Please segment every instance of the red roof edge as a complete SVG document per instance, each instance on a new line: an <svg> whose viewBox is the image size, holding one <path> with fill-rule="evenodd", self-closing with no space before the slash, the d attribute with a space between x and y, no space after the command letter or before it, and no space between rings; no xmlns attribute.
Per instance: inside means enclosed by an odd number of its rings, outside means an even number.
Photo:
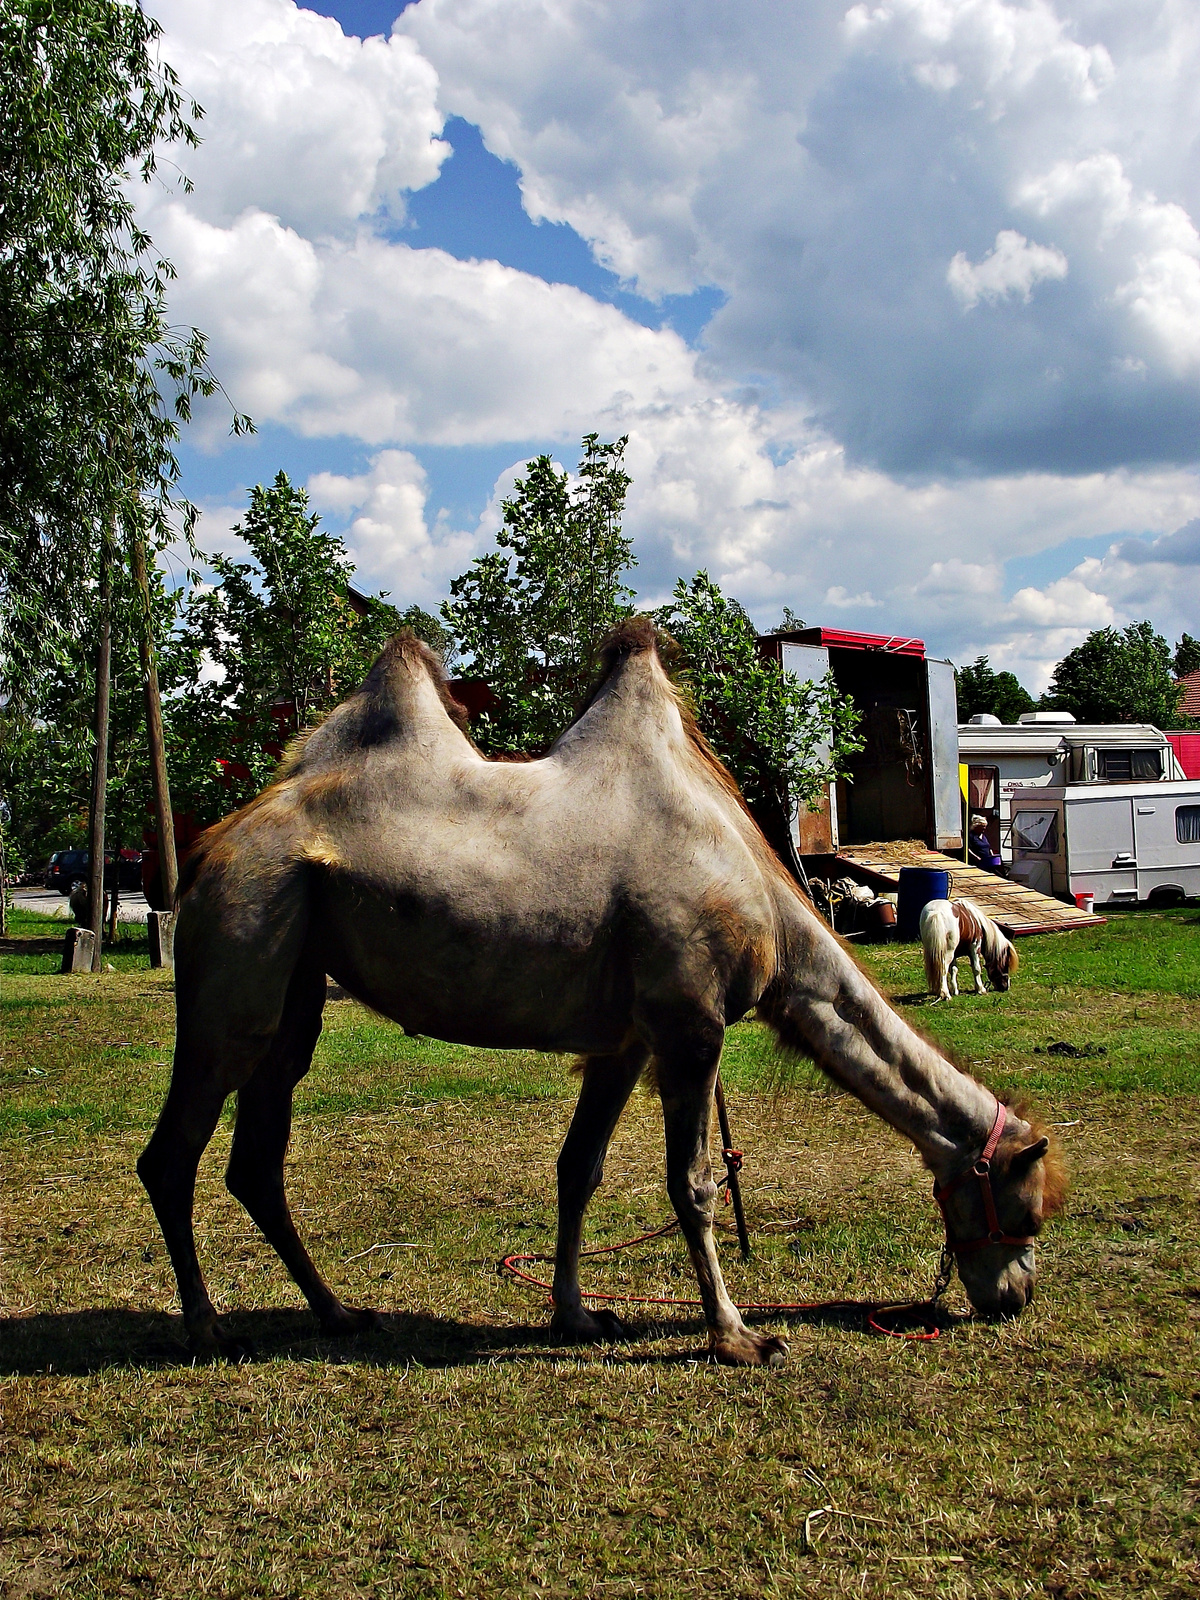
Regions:
<svg viewBox="0 0 1200 1600"><path fill-rule="evenodd" d="M901 635L882 635L816 626L795 631L767 636L783 643L819 645L835 649L874 651L925 659L925 644L922 639Z"/></svg>

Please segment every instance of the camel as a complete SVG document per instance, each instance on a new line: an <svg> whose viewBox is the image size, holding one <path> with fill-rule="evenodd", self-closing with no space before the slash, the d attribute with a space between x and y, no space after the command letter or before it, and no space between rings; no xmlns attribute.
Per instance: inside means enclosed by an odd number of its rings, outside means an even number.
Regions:
<svg viewBox="0 0 1200 1600"><path fill-rule="evenodd" d="M948 1060L901 1019L806 901L761 834L664 667L653 623L633 617L603 647L599 679L584 710L541 760L489 761L472 744L437 657L408 631L388 643L362 686L288 754L275 781L247 806L203 834L187 865L175 936L177 1034L171 1083L156 1129L137 1165L173 1260L187 1334L196 1352L238 1354L206 1293L191 1226L196 1169L229 1094L237 1093L237 1117L225 1181L284 1261L326 1333L352 1333L370 1325L375 1313L342 1305L313 1263L289 1215L283 1176L294 1086L310 1068L329 976L356 998L412 1032L466 1045L568 1052L582 1057L580 1095L558 1162L558 1225L551 1326L559 1337L588 1340L620 1336L618 1320L582 1305L578 1268L584 1210L602 1178L607 1146L630 1093L649 1068L663 1111L668 1192L696 1273L712 1353L727 1364L779 1364L788 1354L784 1339L746 1326L726 1290L713 1238L715 1188L707 1146L714 1089L726 1026L756 1011L789 1050L802 1052L914 1144L937 1180L949 1236L970 1301L984 1314L1016 1314L1035 1290L1034 1235L1062 1201L1062 1172L1044 1131ZM991 1177L986 1199L966 1177L987 1144Z"/></svg>

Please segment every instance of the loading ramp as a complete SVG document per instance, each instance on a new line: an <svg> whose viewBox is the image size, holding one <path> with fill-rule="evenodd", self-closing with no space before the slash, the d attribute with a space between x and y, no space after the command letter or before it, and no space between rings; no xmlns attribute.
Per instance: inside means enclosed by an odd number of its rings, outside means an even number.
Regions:
<svg viewBox="0 0 1200 1600"><path fill-rule="evenodd" d="M919 840L902 840L852 846L841 849L834 859L839 867L882 893L895 892L899 886L899 869L906 866L947 870L951 877L950 898L967 897L977 904L1012 938L1029 934L1068 931L1102 925L1108 919L1088 913L1045 894L984 871L963 861L933 850Z"/></svg>

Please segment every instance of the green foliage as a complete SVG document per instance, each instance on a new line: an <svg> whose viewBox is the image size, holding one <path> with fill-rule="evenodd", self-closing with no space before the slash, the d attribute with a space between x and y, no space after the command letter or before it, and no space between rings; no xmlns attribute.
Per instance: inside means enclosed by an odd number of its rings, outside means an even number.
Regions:
<svg viewBox="0 0 1200 1600"><path fill-rule="evenodd" d="M1130 624L1119 632L1111 627L1091 632L1082 644L1059 661L1043 704L1048 708L1069 710L1080 722L1145 722L1160 728L1176 727L1181 691L1172 678L1172 651L1148 620Z"/></svg>
<svg viewBox="0 0 1200 1600"><path fill-rule="evenodd" d="M148 529L152 544L167 541L177 467L172 449L195 396L216 392L201 333L170 328L165 299L173 270L135 220L133 175L149 182L156 172L156 150L171 142L194 145L199 106L185 107L174 73L158 57L159 25L126 0L4 0L0 12L0 484L0 687L13 699L23 698L64 637L86 627L86 591L103 541L123 527L128 537ZM249 426L248 419L234 415L235 432Z"/></svg>
<svg viewBox="0 0 1200 1600"><path fill-rule="evenodd" d="M798 616L789 605L785 605L779 623L769 631L773 634L784 634L802 631L806 626L804 619Z"/></svg>
<svg viewBox="0 0 1200 1600"><path fill-rule="evenodd" d="M633 595L621 576L636 563L620 522L629 480L623 469L624 439L603 445L594 433L584 437L576 485L544 455L531 461L502 507L504 526L497 536L497 550L482 557L453 582L441 616L471 660L473 674L485 680L499 699L499 707L477 718L472 730L481 747L492 752L543 751L570 722L591 680L595 648L618 621L630 614Z"/></svg>
<svg viewBox="0 0 1200 1600"><path fill-rule="evenodd" d="M269 489L259 485L251 490L249 511L234 531L242 536L253 559L247 563L216 555L209 562L219 582L215 588L197 591L188 604L183 632L174 649L189 658L187 692L180 704L169 707L177 775L181 758L191 752L193 803L197 781L205 784L217 759L233 759L250 770L227 799L225 809L254 794L269 777L285 740L317 722L363 680L382 644L404 624L398 611L381 600L349 595L353 566L342 539L319 530L319 516L309 512L306 491L294 487L282 470Z"/></svg>
<svg viewBox="0 0 1200 1600"><path fill-rule="evenodd" d="M738 602L725 596L703 570L690 581L678 580L671 601L655 614L656 623L673 637L681 651L684 682L692 698L701 730L736 778L748 803L761 814L770 837L777 839L779 814L785 815L789 798L793 804L815 807L829 782L844 773L846 759L862 746L853 734L859 718L849 699L839 696L830 675L818 683L800 681L758 652L756 627Z"/></svg>
<svg viewBox="0 0 1200 1600"><path fill-rule="evenodd" d="M1178 679L1200 669L1200 641L1184 632L1176 648L1173 660L1173 670Z"/></svg>
<svg viewBox="0 0 1200 1600"><path fill-rule="evenodd" d="M8 832L13 860L19 868L37 866L55 849L86 845L93 750L92 718L95 687L95 657L91 639L96 601L94 591L85 590L80 608L82 627L78 633L62 633L55 651L23 696L10 702L0 714L0 792L8 801L12 816ZM141 607L127 570L114 571L107 848L141 847L151 789L144 724L144 701L136 633ZM161 687L168 696L186 679L190 663L171 633L178 614L179 594L166 589L158 569L150 572L152 628L158 644ZM179 750L178 732L173 741L169 701L166 709L168 751Z"/></svg>
<svg viewBox="0 0 1200 1600"><path fill-rule="evenodd" d="M441 659L448 671L455 662L458 652L457 642L453 634L443 621L414 603L398 615L400 625L411 629L416 636L430 646Z"/></svg>
<svg viewBox="0 0 1200 1600"><path fill-rule="evenodd" d="M986 655L981 655L973 663L955 671L959 722L966 722L976 714L993 714L1004 724L1016 724L1021 714L1035 709L1035 701L1010 671L994 672Z"/></svg>

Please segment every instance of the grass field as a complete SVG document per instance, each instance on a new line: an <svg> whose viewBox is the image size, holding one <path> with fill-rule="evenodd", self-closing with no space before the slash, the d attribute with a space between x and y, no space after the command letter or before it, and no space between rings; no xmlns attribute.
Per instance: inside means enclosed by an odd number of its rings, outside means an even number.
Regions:
<svg viewBox="0 0 1200 1600"><path fill-rule="evenodd" d="M1060 1128L1075 1174L1070 1210L1045 1236L1039 1299L1017 1322L996 1327L948 1315L936 1342L904 1343L875 1336L846 1304L760 1320L788 1330L792 1361L780 1371L727 1371L701 1359L702 1334L691 1310L633 1322L629 1344L561 1349L548 1340L545 1296L495 1273L502 1253L547 1248L553 1237L553 1166L575 1087L564 1061L530 1054L472 1051L407 1038L348 1000L331 1001L313 1072L299 1089L290 1171L293 1203L316 1256L345 1298L386 1312L379 1332L341 1345L317 1338L292 1284L221 1183L228 1123L204 1163L197 1200L199 1247L214 1296L258 1354L249 1365L192 1367L180 1342L169 1264L132 1166L162 1101L173 1025L169 982L129 945L103 977L57 977L54 952L29 953L62 927L21 917L0 963L0 1595L700 1595L1193 1596L1200 1588L1200 1359L1200 915L1125 915L1091 932L1026 940L1014 990L932 1008L918 1002L921 963L911 946L863 952L886 992L994 1088L1029 1093ZM763 1029L750 1023L730 1031L724 1064L756 1252L748 1267L726 1248L728 1278L738 1298L842 1302L922 1294L941 1243L926 1174L904 1143L801 1066L783 1083ZM622 1125L588 1227L593 1242L612 1242L665 1216L660 1125L653 1102L639 1095ZM641 1293L694 1294L681 1244L670 1238L590 1269L589 1281Z"/></svg>

